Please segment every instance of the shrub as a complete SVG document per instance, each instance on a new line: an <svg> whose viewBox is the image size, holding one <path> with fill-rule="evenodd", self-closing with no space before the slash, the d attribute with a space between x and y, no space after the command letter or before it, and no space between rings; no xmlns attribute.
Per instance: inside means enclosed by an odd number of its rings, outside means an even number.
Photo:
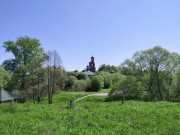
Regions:
<svg viewBox="0 0 180 135"><path fill-rule="evenodd" d="M102 87L106 89L111 87L112 83L111 74L107 72L102 71L100 72L96 72L96 75L101 75L103 77L104 87Z"/></svg>
<svg viewBox="0 0 180 135"><path fill-rule="evenodd" d="M85 80L77 80L76 85L75 83L74 91L84 91L86 89L87 85L87 81Z"/></svg>
<svg viewBox="0 0 180 135"><path fill-rule="evenodd" d="M109 98L111 98L111 100L118 100L123 97L121 96L122 94L123 93L124 98L127 100L132 100L130 99L137 100L143 99L141 88L141 85L135 78L131 77L122 77L121 80L120 79L117 83L113 84L111 92L109 94ZM116 92L117 91L118 91L120 92ZM120 94L118 93L122 93Z"/></svg>
<svg viewBox="0 0 180 135"><path fill-rule="evenodd" d="M93 76L93 77L91 81L91 86L93 91L98 91L102 88L104 87L104 80L102 76L100 75L97 75Z"/></svg>
<svg viewBox="0 0 180 135"><path fill-rule="evenodd" d="M67 90L71 90L69 91L73 90L77 81L77 78L73 76L68 76L65 81L65 89Z"/></svg>

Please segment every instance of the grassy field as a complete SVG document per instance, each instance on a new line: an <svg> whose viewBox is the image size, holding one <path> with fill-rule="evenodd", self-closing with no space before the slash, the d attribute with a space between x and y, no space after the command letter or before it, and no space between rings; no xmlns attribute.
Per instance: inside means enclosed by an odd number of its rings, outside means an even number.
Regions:
<svg viewBox="0 0 180 135"><path fill-rule="evenodd" d="M130 101L126 101L124 105L119 102L104 102L105 98L103 97L89 97L78 102L76 104L74 109L69 108L69 101L78 97L89 94L84 92L70 93L65 93L65 92L54 96L54 103L50 105L47 104L47 100L45 98L42 103L38 104L34 104L30 102L22 104L0 104L0 134L4 135L8 134L13 135L65 135L69 134L72 135L127 135L180 135L180 103L158 102L148 102Z"/></svg>

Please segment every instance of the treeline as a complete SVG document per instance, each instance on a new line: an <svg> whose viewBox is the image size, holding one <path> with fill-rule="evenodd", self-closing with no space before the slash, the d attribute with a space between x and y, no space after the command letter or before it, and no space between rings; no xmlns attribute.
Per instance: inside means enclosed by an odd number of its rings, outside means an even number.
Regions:
<svg viewBox="0 0 180 135"><path fill-rule="evenodd" d="M67 91L80 91L95 92L99 91L99 90L104 88L105 89L111 88L112 84L118 82L121 77L120 73L111 73L103 71L99 71L93 74L95 75L92 76L86 76L84 73L80 72L66 72L65 89Z"/></svg>
<svg viewBox="0 0 180 135"><path fill-rule="evenodd" d="M132 59L128 59L123 62L119 67L120 72L123 76L122 77L118 82L113 85L111 95L115 91L121 91L123 92L126 99L132 99L148 101L159 101L163 100L176 101L180 101L180 55L177 53L171 53L167 50L162 48L159 46L155 46L154 48L143 51L137 52L133 55Z"/></svg>
<svg viewBox="0 0 180 135"><path fill-rule="evenodd" d="M110 88L113 90L109 94L110 100L118 100L123 96L126 100L131 99L135 100L152 101L160 101L164 100L173 101L180 101L180 55L177 53L172 53L167 50L162 48L159 46L155 46L154 48L143 51L137 52L133 55L132 59L126 59L121 65L117 67L103 64L99 67L98 71L93 76L89 77L85 76L83 73L75 72L71 72L67 73L69 80L66 84L67 88L72 91L84 90L87 91L97 91L103 88Z"/></svg>
<svg viewBox="0 0 180 135"><path fill-rule="evenodd" d="M14 59L5 60L0 68L0 87L4 87L6 90L15 92L26 98L32 98L34 102L40 102L42 97L47 96L49 105L53 102L53 95L61 91L98 91L103 88L111 88L112 90L109 94L110 100L118 100L123 97L128 100L128 99L148 101L158 101L162 100L175 101L180 101L180 55L177 53L172 53L167 50L162 48L159 46L155 46L154 48L143 51L137 52L133 55L132 59L128 59L124 61L121 65L117 67L112 65L106 65L104 64L100 66L97 72L95 72L93 76L87 76L82 72L75 71L73 72L66 72L63 66L61 59L59 55L55 50L53 51L44 52L39 40L27 37L19 37L16 42L10 41L4 42L3 46L7 52L11 52L14 56ZM119 95L115 93L122 93Z"/></svg>

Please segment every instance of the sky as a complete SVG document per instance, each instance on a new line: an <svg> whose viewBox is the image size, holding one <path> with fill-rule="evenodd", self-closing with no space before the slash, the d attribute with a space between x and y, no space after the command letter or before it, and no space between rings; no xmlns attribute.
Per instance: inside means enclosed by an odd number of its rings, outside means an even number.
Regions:
<svg viewBox="0 0 180 135"><path fill-rule="evenodd" d="M2 46L4 42L9 40L16 41L19 36L27 36L39 39L41 44L45 51L52 50L56 50L60 56L63 62L63 65L67 71L72 71L77 70L82 71L88 64L92 55L95 57L96 68L98 69L101 64L106 64L118 66L127 58L131 58L135 52L152 48L157 45L170 51L180 53L180 0L0 0L0 64L7 59L13 58L13 54L5 52L5 50Z"/></svg>

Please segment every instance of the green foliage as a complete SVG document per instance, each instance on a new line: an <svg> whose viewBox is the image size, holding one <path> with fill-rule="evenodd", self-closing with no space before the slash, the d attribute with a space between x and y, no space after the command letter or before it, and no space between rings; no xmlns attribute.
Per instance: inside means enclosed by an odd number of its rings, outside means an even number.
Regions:
<svg viewBox="0 0 180 135"><path fill-rule="evenodd" d="M65 90L70 91L83 91L88 89L86 88L90 86L90 81L89 77L85 75L85 74L81 72L76 71L74 72L67 72L66 75L67 75L65 81Z"/></svg>
<svg viewBox="0 0 180 135"><path fill-rule="evenodd" d="M178 101L180 102L180 67L178 68L177 69L173 77L173 81L171 86L170 97L171 95L171 100Z"/></svg>
<svg viewBox="0 0 180 135"><path fill-rule="evenodd" d="M110 95L114 93L114 91L122 91L124 95L124 98L127 100L133 99L134 100L139 100L143 98L142 95L143 93L142 92L143 90L141 82L137 82L136 78L130 76L128 77L123 76L125 77L120 78L122 79L120 80L112 86L112 89L110 93L108 94ZM112 97L111 100L113 100Z"/></svg>
<svg viewBox="0 0 180 135"><path fill-rule="evenodd" d="M67 76L65 82L65 86L66 90L70 91L69 90L71 91L72 88L73 90L77 81L77 78L74 76Z"/></svg>
<svg viewBox="0 0 180 135"><path fill-rule="evenodd" d="M179 55L175 53L171 53L165 49L164 49L159 46L155 46L154 48L150 49L144 51L136 52L133 57L132 60L127 59L121 66L120 69L121 69L121 73L127 76L131 76L135 78L136 78L137 82L141 82L141 86L143 86L144 90L147 91L147 96L149 100L167 100L169 96L169 92L171 84L172 77L172 73L174 72L176 67L179 65L180 61L180 57Z"/></svg>
<svg viewBox="0 0 180 135"><path fill-rule="evenodd" d="M113 66L103 64L99 67L98 71L102 71L112 73L117 73L118 72L118 68L112 65Z"/></svg>
<svg viewBox="0 0 180 135"><path fill-rule="evenodd" d="M72 134L76 135L80 134L93 135L91 134L100 135L114 135L118 134L131 135L129 134L138 135L150 134L155 135L179 135L180 131L180 115L179 103L159 102L149 102L127 101L122 106L120 102L104 102L105 98L103 97L90 97L80 101L76 103L75 109L69 109L69 101L75 99L80 96L86 95L87 93L80 92L72 93L65 92L54 96L54 104L50 105L46 105L46 100L39 104L34 104L30 102L23 104L17 104L10 106L7 104L0 104L0 115L1 113L0 122L0 134L19 134L17 135L26 134L36 135L53 134L65 134L67 135Z"/></svg>
<svg viewBox="0 0 180 135"><path fill-rule="evenodd" d="M116 83L124 77L122 74L118 73L115 73L111 74L112 85L113 84L115 84Z"/></svg>
<svg viewBox="0 0 180 135"><path fill-rule="evenodd" d="M48 103L51 104L52 104L53 98L53 94L59 89L61 88L59 86L62 84L58 83L63 81L58 81L63 78L64 80L63 76L63 72L62 72L63 70L62 61L59 55L56 51L56 50L53 51L48 51L47 53L47 57L46 61L47 65L47 87L48 99Z"/></svg>
<svg viewBox="0 0 180 135"><path fill-rule="evenodd" d="M93 91L98 91L102 88L104 87L104 80L102 76L100 75L94 75L91 81L91 86Z"/></svg>
<svg viewBox="0 0 180 135"><path fill-rule="evenodd" d="M74 91L84 91L86 89L87 85L87 80L78 80L75 85Z"/></svg>
<svg viewBox="0 0 180 135"><path fill-rule="evenodd" d="M109 89L102 89L99 91L97 92L100 93L109 93L111 90L111 88L107 88Z"/></svg>
<svg viewBox="0 0 180 135"><path fill-rule="evenodd" d="M113 75L107 72L101 71L100 72L96 72L95 75L101 75L103 78L104 83L104 87L103 88L107 89L111 87L112 82L111 75Z"/></svg>
<svg viewBox="0 0 180 135"><path fill-rule="evenodd" d="M66 82L65 86L66 90L71 91L98 91L102 88L110 88L110 87L112 83L111 76L112 74L102 71L101 72L97 72L93 75L95 76L89 77L87 76L81 72L77 72L78 71L74 72L67 72L66 81L64 82Z"/></svg>
<svg viewBox="0 0 180 135"><path fill-rule="evenodd" d="M10 72L8 73L13 73L15 70L17 66L17 63L15 59L8 59L10 60L5 60L2 65L6 71Z"/></svg>
<svg viewBox="0 0 180 135"><path fill-rule="evenodd" d="M0 90L3 86L4 87L6 88L8 83L9 82L11 78L11 74L7 72L4 68L0 66Z"/></svg>
<svg viewBox="0 0 180 135"><path fill-rule="evenodd" d="M11 52L14 56L14 59L12 59L4 61L3 66L9 71L13 73L13 79L11 84L10 82L10 85L15 84L15 85L20 88L18 89L25 90L27 86L28 87L26 83L27 83L26 79L33 74L38 70L38 68L42 67L42 64L46 58L46 55L41 47L39 40L27 37L28 36L23 37L19 37L16 42L10 41L5 41L3 47L5 48L7 52ZM12 87L10 88L12 89L16 86Z"/></svg>
<svg viewBox="0 0 180 135"><path fill-rule="evenodd" d="M84 73L80 72L76 72L78 71L74 72L67 72L67 76L73 76L77 78L79 80L86 80L88 78Z"/></svg>

